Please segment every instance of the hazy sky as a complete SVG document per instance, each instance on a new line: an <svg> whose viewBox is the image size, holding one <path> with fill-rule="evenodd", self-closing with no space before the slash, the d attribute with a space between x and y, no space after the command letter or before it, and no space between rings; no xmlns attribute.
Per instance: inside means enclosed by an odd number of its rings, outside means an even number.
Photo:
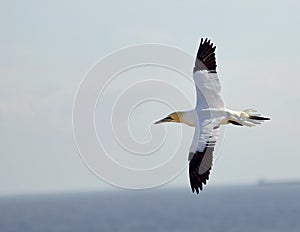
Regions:
<svg viewBox="0 0 300 232"><path fill-rule="evenodd" d="M245 128L227 127L222 152L214 166L210 184L252 183L262 178L277 181L281 180L300 179L298 143L300 136L300 127L298 123L300 92L299 68L300 34L298 29L300 22L300 3L292 0L284 1L199 1L180 2L172 1L79 1L53 1L45 2L28 0L30 1L2 1L0 9L1 34L0 39L0 167L0 194L76 190L104 189L112 187L96 177L88 170L79 157L72 135L72 106L77 87L86 72L95 62L114 50L138 43L160 43L176 46L190 53L195 54L200 37L209 37L217 46L218 70L223 89L223 93L227 106L236 109L242 109L252 107L271 117L272 120L256 128ZM185 171L182 175L165 186L184 185L189 188L187 175ZM179 84L174 78L174 85Z"/></svg>

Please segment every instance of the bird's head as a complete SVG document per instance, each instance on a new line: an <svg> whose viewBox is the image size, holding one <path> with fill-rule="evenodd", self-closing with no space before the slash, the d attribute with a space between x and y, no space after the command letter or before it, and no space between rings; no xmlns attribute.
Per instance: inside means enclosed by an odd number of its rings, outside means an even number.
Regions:
<svg viewBox="0 0 300 232"><path fill-rule="evenodd" d="M181 122L180 119L180 112L175 112L171 114L164 118L160 120L155 122L154 124L158 124L168 122L175 122L179 123Z"/></svg>

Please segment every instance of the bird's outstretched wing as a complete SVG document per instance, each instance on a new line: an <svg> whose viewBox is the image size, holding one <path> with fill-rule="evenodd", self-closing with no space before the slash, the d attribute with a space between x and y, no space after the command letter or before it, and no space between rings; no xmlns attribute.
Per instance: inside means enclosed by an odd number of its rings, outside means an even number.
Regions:
<svg viewBox="0 0 300 232"><path fill-rule="evenodd" d="M195 191L199 194L199 190L203 190L203 184L204 186L209 178L210 173L213 163L213 154L215 147L216 142L219 135L219 127L220 121L224 118L220 117L219 118L209 119L204 120L195 128L195 132L193 142L190 149L189 158L190 163L189 164L189 175L191 188L193 192Z"/></svg>
<svg viewBox="0 0 300 232"><path fill-rule="evenodd" d="M215 51L216 47L207 39L201 39L200 45L197 54L193 76L196 87L197 98L196 113L197 111L198 122L195 128L195 132L189 155L189 171L190 183L193 193L195 190L198 194L200 189L201 191L209 178L209 177L213 162L213 154L218 135L219 135L219 126L223 116L214 113L211 109L224 109L224 104L221 92L221 85L216 70L217 65L216 64Z"/></svg>
<svg viewBox="0 0 300 232"><path fill-rule="evenodd" d="M216 70L217 65L216 64L215 51L216 47L207 39L203 40L203 37L200 43L195 62L195 65L193 74L193 78L196 86L197 100L197 104L196 109L199 110L209 108L224 108L224 104L221 93L221 87L219 79Z"/></svg>

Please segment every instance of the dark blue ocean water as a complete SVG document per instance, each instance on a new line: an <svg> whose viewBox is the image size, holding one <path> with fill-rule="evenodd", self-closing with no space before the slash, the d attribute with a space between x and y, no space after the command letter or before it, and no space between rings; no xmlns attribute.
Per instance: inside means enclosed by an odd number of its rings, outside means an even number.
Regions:
<svg viewBox="0 0 300 232"><path fill-rule="evenodd" d="M115 231L130 232L167 231L236 232L300 232L300 185L271 185L269 186L229 187L208 187L199 195L191 194L190 189L171 189L167 190L159 189L140 191L115 190L114 192L101 192L70 194L36 195L28 196L0 197L0 232L42 232L57 231L72 232Z"/></svg>

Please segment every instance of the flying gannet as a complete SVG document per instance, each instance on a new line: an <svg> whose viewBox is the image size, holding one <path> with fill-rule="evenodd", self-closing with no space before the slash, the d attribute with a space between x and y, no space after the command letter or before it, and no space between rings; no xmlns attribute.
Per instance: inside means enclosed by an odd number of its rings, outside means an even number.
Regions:
<svg viewBox="0 0 300 232"><path fill-rule="evenodd" d="M202 37L197 55L193 72L193 77L196 87L197 101L195 109L183 112L175 112L160 120L154 123L156 124L168 122L184 123L195 128L194 137L190 149L188 158L189 162L189 173L190 183L192 191L199 193L199 188L201 191L209 178L213 162L213 154L219 130L221 125L230 124L238 126L243 126L252 127L270 118L260 116L255 110L251 109L236 111L225 108L224 102L221 93L221 88L216 69L215 47L206 37L205 41Z"/></svg>

